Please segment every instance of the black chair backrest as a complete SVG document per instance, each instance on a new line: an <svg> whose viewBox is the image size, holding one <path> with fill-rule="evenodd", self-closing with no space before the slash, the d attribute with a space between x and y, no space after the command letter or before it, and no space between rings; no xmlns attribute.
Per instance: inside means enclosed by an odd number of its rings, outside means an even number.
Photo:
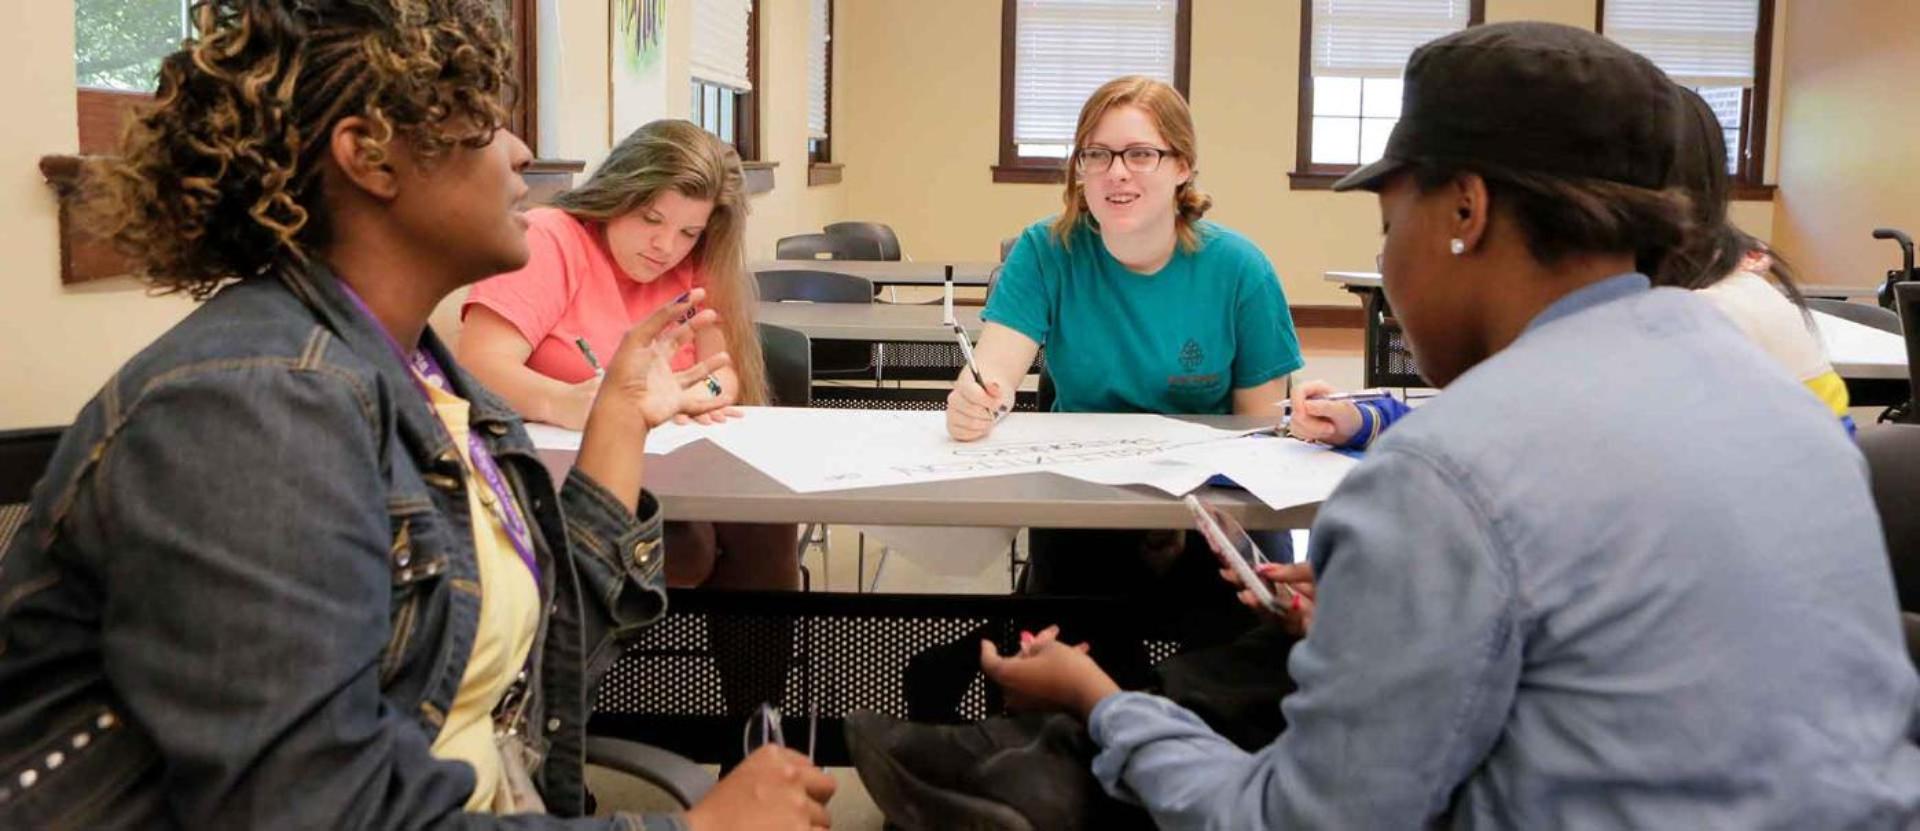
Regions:
<svg viewBox="0 0 1920 831"><path fill-rule="evenodd" d="M1829 298L1806 298L1807 309L1817 311L1894 334L1902 334L1901 316L1884 308Z"/></svg>
<svg viewBox="0 0 1920 831"><path fill-rule="evenodd" d="M776 240L775 257L782 260L856 259L842 240L823 234L797 234Z"/></svg>
<svg viewBox="0 0 1920 831"><path fill-rule="evenodd" d="M755 272L761 301L803 301L819 303L871 303L875 293L874 284L867 279L838 272L792 269L781 269Z"/></svg>
<svg viewBox="0 0 1920 831"><path fill-rule="evenodd" d="M1872 488L1889 550L1899 602L1903 610L1920 612L1920 425L1884 424L1860 431L1859 444L1869 463Z"/></svg>
<svg viewBox="0 0 1920 831"><path fill-rule="evenodd" d="M850 221L829 224L824 227L825 234L840 241L848 259L887 261L897 261L902 259L902 248L894 231L885 223Z"/></svg>
<svg viewBox="0 0 1920 831"><path fill-rule="evenodd" d="M1906 281L1894 284L1893 291L1900 320L1904 331L1909 371L1910 390L1920 390L1920 282Z"/></svg>
<svg viewBox="0 0 1920 831"><path fill-rule="evenodd" d="M55 427L0 431L0 505L30 502L32 486L42 477L65 428Z"/></svg>
<svg viewBox="0 0 1920 831"><path fill-rule="evenodd" d="M762 322L757 324L766 366L766 375L772 403L779 406L804 407L811 405L812 360L810 339L805 333L782 326Z"/></svg>

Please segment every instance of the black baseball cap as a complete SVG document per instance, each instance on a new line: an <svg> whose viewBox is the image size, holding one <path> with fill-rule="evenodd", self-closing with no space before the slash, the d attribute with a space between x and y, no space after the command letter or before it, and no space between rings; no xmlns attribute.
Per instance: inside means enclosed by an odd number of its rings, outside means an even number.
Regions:
<svg viewBox="0 0 1920 831"><path fill-rule="evenodd" d="M1402 114L1389 138L1383 157L1334 183L1333 190L1379 190L1388 177L1410 163L1458 166L1489 172L1505 170L1609 181L1656 189L1668 184L1680 130L1671 81L1650 60L1590 31L1551 23L1516 22L1475 26L1422 45L1411 55L1404 77Z"/></svg>

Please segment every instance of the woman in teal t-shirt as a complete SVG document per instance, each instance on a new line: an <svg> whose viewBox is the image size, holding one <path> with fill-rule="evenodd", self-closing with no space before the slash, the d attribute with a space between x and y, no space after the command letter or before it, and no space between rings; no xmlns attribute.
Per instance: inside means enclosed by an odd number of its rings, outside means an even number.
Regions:
<svg viewBox="0 0 1920 831"><path fill-rule="evenodd" d="M1182 95L1164 83L1143 77L1122 77L1097 89L1080 111L1061 215L1027 228L1010 252L982 317L987 321L975 355L985 388L963 372L948 400L948 432L966 442L986 436L1013 401L1014 390L1044 345L1059 411L1261 415L1279 422L1287 375L1303 365L1291 319L1276 272L1261 251L1245 237L1201 218L1212 202L1194 183L1198 161L1192 116ZM1081 594L1133 594L1151 586L1161 599L1190 572L1195 592L1226 593L1203 542L1171 533L1033 531L1028 591ZM1228 597L1217 602L1229 613L1235 606ZM1269 540L1285 550L1284 533ZM1116 556L1131 547L1141 556Z"/></svg>

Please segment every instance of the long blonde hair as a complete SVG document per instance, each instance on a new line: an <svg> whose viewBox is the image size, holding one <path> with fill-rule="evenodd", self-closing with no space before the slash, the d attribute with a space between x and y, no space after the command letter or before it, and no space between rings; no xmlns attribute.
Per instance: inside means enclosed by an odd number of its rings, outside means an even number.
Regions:
<svg viewBox="0 0 1920 831"><path fill-rule="evenodd" d="M1188 103L1176 89L1160 80L1138 75L1116 78L1104 84L1091 95L1080 111L1069 161L1063 197L1064 209L1052 225L1052 233L1066 246L1073 229L1083 222L1094 224L1084 193L1084 186L1074 159L1104 115L1116 107L1137 106L1147 114L1174 154L1189 167L1189 180L1176 189L1176 234L1181 247L1190 253L1198 248L1199 240L1196 225L1213 203L1211 197L1198 187L1199 162L1195 129Z"/></svg>
<svg viewBox="0 0 1920 831"><path fill-rule="evenodd" d="M754 317L757 289L745 265L744 236L747 207L741 163L737 151L695 124L684 120L664 119L646 123L620 142L586 182L557 196L552 204L579 219L604 223L647 205L663 191L669 188L687 198L712 201L714 210L689 256L707 293L706 305L718 312L732 367L742 383L739 403L753 405L768 403L765 366Z"/></svg>

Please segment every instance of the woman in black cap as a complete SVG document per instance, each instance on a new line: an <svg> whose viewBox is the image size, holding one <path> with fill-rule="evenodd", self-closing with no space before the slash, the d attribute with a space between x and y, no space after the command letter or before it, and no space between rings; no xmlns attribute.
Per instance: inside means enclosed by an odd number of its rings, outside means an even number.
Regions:
<svg viewBox="0 0 1920 831"><path fill-rule="evenodd" d="M1904 654L1883 542L1857 451L1824 411L1705 301L1689 292L1652 288L1636 261L1656 268L1689 239L1688 197L1668 188L1679 132L1668 80L1648 61L1590 32L1544 23L1476 26L1416 50L1406 71L1403 113L1383 158L1335 186L1377 192L1384 224L1384 285L1426 378L1448 390L1375 444L1319 513L1309 556L1319 587L1315 622L1287 663L1298 689L1281 703L1287 730L1254 753L1235 746L1174 700L1121 690L1083 653L1046 637L1005 658L983 644L983 669L1012 695L1086 719L1096 779L1112 796L1141 805L1162 828L1636 827L1899 827L1920 817L1920 681ZM1037 788L1010 769L1021 754L999 746L971 767L940 753L924 727L871 732L861 775L891 815L941 808L940 823L1021 826L1034 812L998 796Z"/></svg>

